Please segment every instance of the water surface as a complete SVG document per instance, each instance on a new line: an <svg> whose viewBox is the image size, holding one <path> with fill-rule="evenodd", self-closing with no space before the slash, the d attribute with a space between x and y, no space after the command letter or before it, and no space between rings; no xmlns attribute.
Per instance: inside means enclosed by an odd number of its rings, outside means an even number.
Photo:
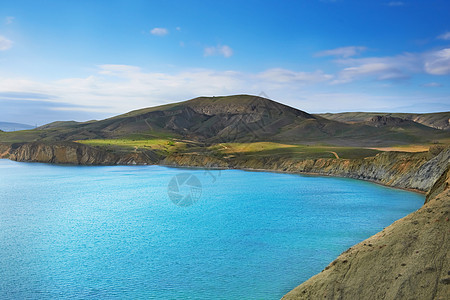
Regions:
<svg viewBox="0 0 450 300"><path fill-rule="evenodd" d="M214 171L169 168L157 166L64 166L30 163L21 163L0 159L0 299L51 299L60 298L93 299L277 299L306 279L319 272L343 251L386 227L396 220L419 208L425 199L422 195L356 180L339 178L304 176L263 172L248 172L236 170ZM186 207L176 206L168 197L168 185L172 178L179 173L188 173L195 176L201 184L201 196L194 205ZM180 188L179 194L190 193L190 189Z"/></svg>

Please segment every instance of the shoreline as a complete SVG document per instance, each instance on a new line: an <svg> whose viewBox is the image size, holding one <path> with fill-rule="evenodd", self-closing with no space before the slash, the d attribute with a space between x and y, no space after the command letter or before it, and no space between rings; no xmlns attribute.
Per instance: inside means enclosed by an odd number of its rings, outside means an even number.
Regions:
<svg viewBox="0 0 450 300"><path fill-rule="evenodd" d="M338 178L351 179L363 181L368 182L379 185L384 187L408 191L416 193L423 195L425 195L429 192L418 189L399 187L393 186L372 180L368 179L363 179L344 176L335 175L331 174L326 174L314 172L300 172L281 170L266 169L256 168L241 168L237 167L235 168L231 167L225 168L227 167L205 167L193 166L175 165L157 164L153 164L155 165L173 168L197 169L208 170L208 169L215 170L238 170L252 172L265 172L285 174L300 175L310 176L325 177L331 177Z"/></svg>
<svg viewBox="0 0 450 300"><path fill-rule="evenodd" d="M39 163L51 165L64 166L83 166L87 167L116 166L159 166L171 168L185 169L204 170L237 170L251 172L265 172L285 174L300 175L308 176L325 177L330 177L348 179L358 180L371 183L385 187L390 188L412 192L426 196L428 192L417 189L392 186L374 180L366 179L355 178L330 174L326 174L313 172L298 172L281 170L265 169L258 168L220 167L211 167L189 166L180 165L160 164L97 164L83 165L66 163L36 162L18 161L12 160L8 158L4 158L0 157L2 159L22 163Z"/></svg>
<svg viewBox="0 0 450 300"><path fill-rule="evenodd" d="M428 188L427 191L411 188L406 188L387 184L365 178L354 178L350 172L348 177L337 174L327 174L315 172L305 172L286 170L286 166L281 165L282 170L272 169L274 168L265 169L261 168L239 167L238 165L225 167L213 166L202 166L194 165L196 161L191 161L192 165L187 165L172 163L122 163L100 164L73 164L67 163L39 162L49 164L62 166L66 165L79 166L149 166L153 165L171 168L203 170L239 170L249 172L266 172L310 176L330 177L354 179L365 181L389 188L404 190L417 193L422 195L426 195L430 194L433 188L437 183L438 179L434 181L431 188ZM300 290L304 293L303 286L310 284L311 281L315 281L317 277L325 276L322 274L328 274L330 269L334 269L334 265L339 261L342 256L348 257L349 253L353 253L356 251L360 251L363 242L373 240L385 235L385 229L368 238L362 242L352 246L347 250L345 251L334 260L324 270L303 282L299 282L300 285L284 296L290 296L291 292L295 294L295 291ZM417 210L398 220L396 220L386 228L398 228L398 224L402 222L403 219L408 220L415 217L414 216L418 213L426 209L428 202L426 198L424 204ZM449 150L444 157L444 162L449 160L448 159ZM20 161L4 158L11 161L22 162L28 162L26 161ZM333 287L337 283L329 283L329 286ZM435 161L434 167L442 167L439 165L435 166L438 161ZM376 257L375 259L369 260L376 264ZM385 245L380 245L379 246L381 250ZM444 166L446 170L448 166ZM431 200L435 201L435 197ZM354 258L346 258L349 260ZM297 295L301 298L304 297ZM402 242L400 239L398 242Z"/></svg>

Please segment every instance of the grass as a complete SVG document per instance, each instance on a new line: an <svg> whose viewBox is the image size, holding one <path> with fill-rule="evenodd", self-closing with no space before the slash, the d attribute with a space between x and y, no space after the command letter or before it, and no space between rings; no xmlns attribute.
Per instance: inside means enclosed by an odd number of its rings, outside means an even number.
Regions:
<svg viewBox="0 0 450 300"><path fill-rule="evenodd" d="M349 147L326 146L316 145L318 146L287 144L270 142L238 143L226 143L214 144L207 147L203 145L187 141L170 138L153 138L149 139L137 138L107 139L102 139L80 140L76 142L96 147L103 147L114 151L129 152L133 151L152 150L169 155L175 153L196 153L200 155L221 157L225 158L248 157L283 157L295 159L340 158L344 159L361 158L373 156L380 152L380 150L363 148Z"/></svg>
<svg viewBox="0 0 450 300"><path fill-rule="evenodd" d="M117 139L100 139L80 140L76 141L76 142L95 147L104 147L112 150L128 152L132 151L153 150L160 152L170 153L184 148L185 144L186 143L175 140L167 138L152 138L148 139L136 138L121 138Z"/></svg>
<svg viewBox="0 0 450 300"><path fill-rule="evenodd" d="M373 147L369 149L374 149L382 151L388 151L409 152L423 152L428 151L430 147L436 145L440 145L446 147L450 146L450 138L444 138L437 140L432 143L414 144L404 145L400 145L385 147Z"/></svg>
<svg viewBox="0 0 450 300"><path fill-rule="evenodd" d="M430 145L399 145L401 146L381 147L377 147L371 148L369 149L373 149L383 151L388 151L407 152L424 152L429 150Z"/></svg>
<svg viewBox="0 0 450 300"><path fill-rule="evenodd" d="M30 142L38 140L42 138L42 132L35 130L21 130L23 131L5 132L0 132L0 142L7 143L13 143Z"/></svg>
<svg viewBox="0 0 450 300"><path fill-rule="evenodd" d="M349 147L323 146L297 145L268 142L258 142L256 143L224 143L211 146L210 149L231 156L252 156L265 157L263 156L277 157L282 156L287 158L302 159L333 158L337 158L337 157L346 159L355 158L363 158L376 155L380 150L363 148Z"/></svg>

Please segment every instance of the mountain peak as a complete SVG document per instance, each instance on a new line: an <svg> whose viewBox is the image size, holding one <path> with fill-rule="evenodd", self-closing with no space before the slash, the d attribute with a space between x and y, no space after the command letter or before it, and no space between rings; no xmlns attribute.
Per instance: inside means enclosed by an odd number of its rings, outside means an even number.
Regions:
<svg viewBox="0 0 450 300"><path fill-rule="evenodd" d="M315 117L305 112L266 98L259 96L241 94L243 95L222 96L204 97L200 97L180 103L180 105L186 105L198 113L204 114L208 116L222 114L242 114L275 115L281 115L286 114L309 119L315 119Z"/></svg>

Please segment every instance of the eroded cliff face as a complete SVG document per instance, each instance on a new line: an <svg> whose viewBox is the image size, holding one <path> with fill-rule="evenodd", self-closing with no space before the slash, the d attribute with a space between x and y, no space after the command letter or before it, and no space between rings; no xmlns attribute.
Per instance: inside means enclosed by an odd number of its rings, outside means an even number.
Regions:
<svg viewBox="0 0 450 300"><path fill-rule="evenodd" d="M0 147L0 157L7 158L17 161L30 162L56 163L61 164L92 165L119 165L142 164L152 164L158 161L159 157L150 151L146 152L117 154L108 152L105 150L88 146L82 144L70 142L55 142L51 143L33 142L34 143L16 144L9 146L4 145Z"/></svg>
<svg viewBox="0 0 450 300"><path fill-rule="evenodd" d="M296 173L306 173L331 176L336 176L367 180L394 187L416 190L426 192L430 189L445 169L450 159L450 149L444 149L437 152L432 151L421 153L384 152L372 157L361 159L325 159L295 160L283 158L251 158L243 156L228 160L194 154L185 154L173 155L164 159L161 163L170 165L208 167L255 169Z"/></svg>
<svg viewBox="0 0 450 300"><path fill-rule="evenodd" d="M0 157L8 158L19 161L86 165L119 165L142 164L157 164L175 166L193 166L207 168L227 168L254 169L295 173L305 173L322 175L346 177L371 181L393 187L411 189L426 192L430 189L445 169L450 159L450 149L432 149L428 152L418 153L384 152L372 157L361 159L339 159L335 158L298 160L281 157L269 157L235 156L231 158L216 157L209 152L201 153L184 153L161 156L151 151L142 151L118 153L73 142L56 142L50 143L35 142L26 144L0 145Z"/></svg>
<svg viewBox="0 0 450 300"><path fill-rule="evenodd" d="M0 157L21 161L91 165L140 164L158 164L178 166L195 166L199 167L256 169L297 173L312 173L322 175L338 176L368 180L394 187L413 189L428 192L426 203L421 209L394 223L381 232L347 250L320 273L302 284L286 295L283 299L446 299L450 293L450 237L450 224L449 220L450 204L450 149L432 149L428 152L415 153L384 152L372 157L361 159L324 159L296 160L276 157L256 158L245 156L229 158L222 158L206 153L177 154L161 157L153 152L110 153L104 150L76 143L66 142L48 144L39 142L33 143L10 145L0 145Z"/></svg>
<svg viewBox="0 0 450 300"><path fill-rule="evenodd" d="M423 207L417 211L394 223L377 234L345 251L319 274L311 278L284 296L283 299L418 299L447 299L450 294L450 218L450 171L448 167L431 190L432 196Z"/></svg>

